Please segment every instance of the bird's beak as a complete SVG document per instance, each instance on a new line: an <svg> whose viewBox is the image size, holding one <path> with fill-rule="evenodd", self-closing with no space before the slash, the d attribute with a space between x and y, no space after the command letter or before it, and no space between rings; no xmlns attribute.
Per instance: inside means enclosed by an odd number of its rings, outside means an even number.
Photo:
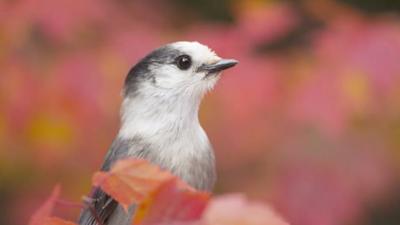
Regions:
<svg viewBox="0 0 400 225"><path fill-rule="evenodd" d="M205 71L209 74L217 73L223 70L230 68L234 66L238 63L238 61L233 59L222 59L217 62L212 64L204 64L198 68L198 72L202 72Z"/></svg>

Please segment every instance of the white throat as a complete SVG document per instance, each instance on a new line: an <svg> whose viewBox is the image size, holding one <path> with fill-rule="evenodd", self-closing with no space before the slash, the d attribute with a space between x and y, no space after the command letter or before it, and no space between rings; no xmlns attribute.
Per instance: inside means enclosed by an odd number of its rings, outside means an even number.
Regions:
<svg viewBox="0 0 400 225"><path fill-rule="evenodd" d="M183 97L182 94L178 95L165 96L166 93L164 91L163 96L151 95L138 95L134 97L126 97L122 103L121 114L121 127L118 135L120 138L127 139L138 135L142 137L151 137L158 134L163 133L164 136L167 133L172 134L176 132L181 133L179 132L201 128L198 119L198 113L201 97L195 96L187 96Z"/></svg>

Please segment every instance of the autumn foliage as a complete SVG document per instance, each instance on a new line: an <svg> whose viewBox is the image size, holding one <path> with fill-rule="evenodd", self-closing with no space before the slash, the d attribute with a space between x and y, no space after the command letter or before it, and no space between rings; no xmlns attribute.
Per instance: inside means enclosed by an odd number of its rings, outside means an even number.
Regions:
<svg viewBox="0 0 400 225"><path fill-rule="evenodd" d="M243 195L229 195L216 198L210 200L210 194L197 191L169 173L161 170L157 167L143 160L131 159L125 159L117 162L113 167L110 172L97 172L93 177L93 185L99 187L116 200L127 210L127 206L134 204L138 205L133 218L132 225L236 225L288 225L278 216L267 206L261 203L255 203L249 202ZM74 225L75 223L51 216L52 211L55 206L60 195L60 186L57 185L48 199L36 212L31 218L29 225ZM83 207L91 207L89 202Z"/></svg>
<svg viewBox="0 0 400 225"><path fill-rule="evenodd" d="M54 201L42 213L74 221L79 213L79 207L70 207L72 201L76 205L92 186L91 177L101 164L118 130L121 86L128 71L139 59L153 49L166 43L181 40L196 40L209 46L222 57L239 59L240 64L223 75L213 91L205 97L200 109L200 121L215 149L218 177L214 191L216 195L209 200L201 219L211 218L207 212L220 202L222 208L228 208L228 199L243 212L260 210L259 204L246 199L245 195L263 205L270 204L288 223L296 225L349 225L400 224L400 172L400 32L399 1L384 0L156 0L2 0L0 7L0 225L26 225L32 215L58 182L62 188L62 198L56 201L52 215L48 213ZM124 190L131 195L121 201L130 202L135 195L146 199L141 190L132 191L127 184ZM174 186L165 186L166 190L179 194ZM144 212L159 214L157 206ZM102 183L112 187L117 179ZM153 196L163 202L164 197L161 190L159 196ZM37 221L44 221L45 216L37 216ZM243 193L232 196L226 193Z"/></svg>

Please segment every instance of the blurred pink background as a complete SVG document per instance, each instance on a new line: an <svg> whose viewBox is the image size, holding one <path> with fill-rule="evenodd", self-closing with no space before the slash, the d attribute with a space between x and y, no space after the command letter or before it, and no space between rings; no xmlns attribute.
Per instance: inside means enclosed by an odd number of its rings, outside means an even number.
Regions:
<svg viewBox="0 0 400 225"><path fill-rule="evenodd" d="M215 193L244 192L252 198L268 202L293 225L400 225L400 172L400 4L393 1L329 0L313 1L207 0L203 1L183 0L127 1L87 0L74 2L69 0L7 0L0 3L0 224L19 225L26 224L31 214L50 192L55 183L63 185L63 198L77 202L89 191L92 173L98 170L119 126L120 91L127 72L135 62L156 47L176 40L197 40L213 48L220 56L239 59L240 65L226 72L214 91L207 96L202 105L200 119L216 150L219 178ZM60 205L56 214L75 220L80 210Z"/></svg>

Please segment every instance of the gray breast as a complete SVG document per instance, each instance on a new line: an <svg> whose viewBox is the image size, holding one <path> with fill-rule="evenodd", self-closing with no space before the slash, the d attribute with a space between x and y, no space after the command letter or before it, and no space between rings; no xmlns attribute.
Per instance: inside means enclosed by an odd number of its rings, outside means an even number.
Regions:
<svg viewBox="0 0 400 225"><path fill-rule="evenodd" d="M189 141L193 144L181 143L180 144L178 139L175 143L169 142L156 142L150 143L143 138L137 136L130 139L123 139L117 138L114 142L108 156L106 158L103 168L107 171L113 163L120 158L129 157L134 157L146 159L164 169L168 170L173 174L179 177L193 187L199 190L206 191L211 191L214 185L216 179L214 154L210 145L208 145L205 150L203 146L196 146L196 141Z"/></svg>

